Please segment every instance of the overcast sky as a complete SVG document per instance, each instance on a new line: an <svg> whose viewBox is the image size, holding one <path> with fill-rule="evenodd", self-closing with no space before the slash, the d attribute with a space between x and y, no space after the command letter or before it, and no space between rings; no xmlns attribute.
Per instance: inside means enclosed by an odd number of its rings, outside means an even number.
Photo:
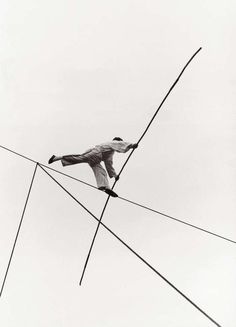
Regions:
<svg viewBox="0 0 236 327"><path fill-rule="evenodd" d="M235 142L236 138L235 90L236 84L235 1L204 0L156 1L152 0L88 1L74 0L2 0L0 6L0 109L0 144L46 165L51 154L80 153L94 145L110 140L116 135L134 143L138 140L161 101L187 61L198 48L203 48L187 69L161 109L140 145L127 164L115 189L119 195L227 237L236 240L236 168ZM214 325L131 253L101 226L82 285L78 286L84 263L97 223L39 168L37 172L3 295L0 301L0 326L5 327L144 327L206 327ZM110 199L103 221L135 250L222 326L235 327L236 285L236 245L178 223L118 199ZM35 165L0 148L1 169L0 174L0 278L3 279ZM52 172L54 177L98 217L106 200L106 194ZM52 167L95 185L95 181L91 168L84 164L63 168L58 162ZM118 172L128 154L115 154L114 165Z"/></svg>

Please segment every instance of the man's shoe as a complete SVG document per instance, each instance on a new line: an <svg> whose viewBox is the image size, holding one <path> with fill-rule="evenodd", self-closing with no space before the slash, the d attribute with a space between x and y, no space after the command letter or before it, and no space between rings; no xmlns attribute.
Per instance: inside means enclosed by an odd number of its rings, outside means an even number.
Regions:
<svg viewBox="0 0 236 327"><path fill-rule="evenodd" d="M111 196L114 197L118 197L118 196L114 191L110 189L105 187L106 186L101 186L103 187L99 187L98 189L105 192Z"/></svg>
<svg viewBox="0 0 236 327"><path fill-rule="evenodd" d="M118 196L113 190L106 188L105 191L107 194L113 197L118 197Z"/></svg>
<svg viewBox="0 0 236 327"><path fill-rule="evenodd" d="M55 155L54 155L49 159L48 164L50 164L54 162Z"/></svg>

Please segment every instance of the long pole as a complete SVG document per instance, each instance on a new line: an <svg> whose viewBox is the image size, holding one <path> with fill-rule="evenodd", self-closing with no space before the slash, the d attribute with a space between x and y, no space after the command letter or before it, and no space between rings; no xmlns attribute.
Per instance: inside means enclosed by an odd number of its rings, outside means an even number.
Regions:
<svg viewBox="0 0 236 327"><path fill-rule="evenodd" d="M179 80L181 76L187 67L193 59L200 51L202 48L200 47L192 56L188 61L183 68L175 81L172 85L160 104L158 108L156 110L152 118L142 134L137 143L138 144L139 144L147 132L155 118L160 109L167 98ZM99 221L92 240L87 256L84 266L79 284L81 285L89 260L95 241L100 225L101 222L107 206L109 202L110 197L109 195L102 210ZM121 169L119 173L119 177L127 163L132 155L135 149L133 149L127 158ZM115 186L117 181L115 181L112 187L113 190Z"/></svg>

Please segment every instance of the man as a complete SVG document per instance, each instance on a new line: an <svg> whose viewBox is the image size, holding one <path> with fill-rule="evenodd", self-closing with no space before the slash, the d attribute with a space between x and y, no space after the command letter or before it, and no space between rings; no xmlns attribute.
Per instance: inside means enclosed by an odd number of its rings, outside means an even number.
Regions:
<svg viewBox="0 0 236 327"><path fill-rule="evenodd" d="M116 137L110 142L103 143L92 148L81 154L73 155L57 156L53 155L48 162L50 164L56 161L61 161L63 166L71 165L81 163L88 163L92 169L94 173L96 179L97 185L100 190L104 191L111 196L115 197L119 196L110 188L109 184L106 171L107 170L108 174L110 178L114 177L117 182L119 179L119 175L117 175L113 166L113 158L114 152L124 153L131 149L136 149L139 145L135 143L124 142L120 137ZM103 168L101 164L102 160L105 163L106 170Z"/></svg>

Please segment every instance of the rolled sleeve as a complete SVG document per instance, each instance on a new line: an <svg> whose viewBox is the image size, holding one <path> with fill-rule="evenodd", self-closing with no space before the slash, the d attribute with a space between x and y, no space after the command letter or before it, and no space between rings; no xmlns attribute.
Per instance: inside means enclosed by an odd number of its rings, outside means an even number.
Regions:
<svg viewBox="0 0 236 327"><path fill-rule="evenodd" d="M115 141L111 143L111 146L114 151L122 153L126 153L128 151L132 148L133 148L133 144L129 142L119 141Z"/></svg>

